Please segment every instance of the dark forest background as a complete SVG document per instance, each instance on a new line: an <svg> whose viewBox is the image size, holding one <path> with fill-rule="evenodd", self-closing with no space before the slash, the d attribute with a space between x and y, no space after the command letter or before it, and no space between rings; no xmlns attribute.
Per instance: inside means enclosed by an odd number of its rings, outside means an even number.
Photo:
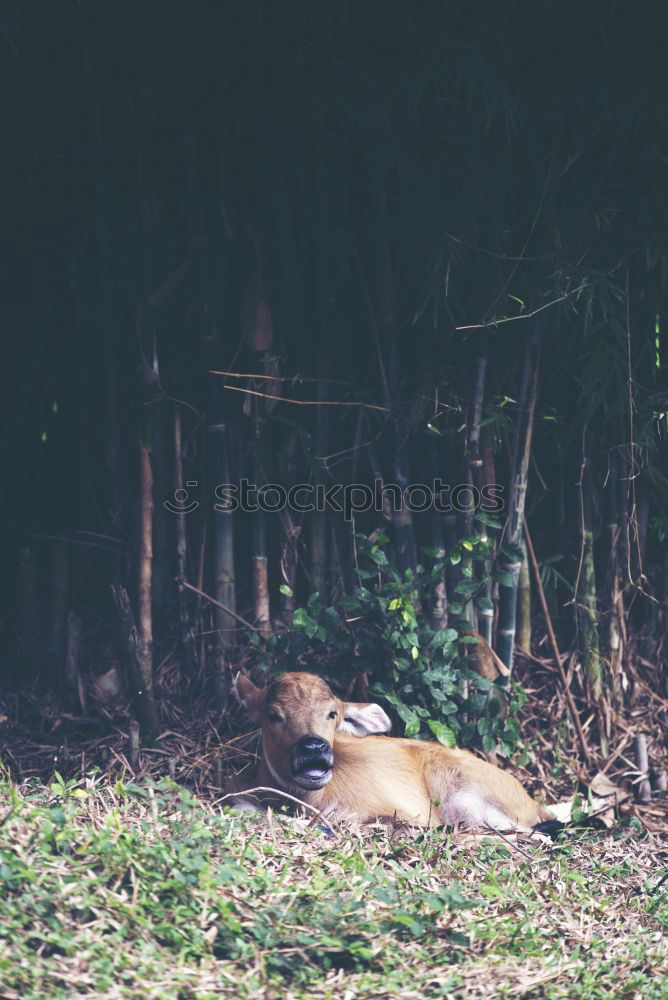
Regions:
<svg viewBox="0 0 668 1000"><path fill-rule="evenodd" d="M349 656L341 678L382 685L383 662L371 660L343 618L327 633L327 607L369 610L370 599L407 600L418 624L382 639L417 672L437 633L475 631L508 668L519 658L534 668L554 658L523 540L526 517L560 651L571 654L567 679L592 742L605 747L616 714L629 711L643 685L665 698L668 650L668 343L665 324L668 271L668 23L655 4L424 1L394 2L24 3L0 2L0 314L2 325L2 669L8 690L50 693L85 715L93 701L135 692L143 727L156 730L158 706L145 702L153 678L160 702L203 695L225 708L231 668L273 659L328 670L328 650ZM507 506L500 517L391 511L358 515L215 513L214 487L244 477L255 483L393 483L502 484ZM200 507L186 516L163 506L185 482ZM410 728L406 684L394 707Z"/></svg>

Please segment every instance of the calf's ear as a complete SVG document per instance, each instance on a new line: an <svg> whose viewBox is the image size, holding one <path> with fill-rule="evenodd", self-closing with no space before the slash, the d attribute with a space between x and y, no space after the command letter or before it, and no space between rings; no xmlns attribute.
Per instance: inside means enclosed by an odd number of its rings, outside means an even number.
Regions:
<svg viewBox="0 0 668 1000"><path fill-rule="evenodd" d="M372 703L350 703L343 703L343 717L337 728L338 731L359 737L363 737L370 734L390 732L392 724L388 716L379 705Z"/></svg>
<svg viewBox="0 0 668 1000"><path fill-rule="evenodd" d="M240 672L234 678L233 685L233 689L238 699L246 711L250 719L260 724L261 720L265 689L258 689L247 676Z"/></svg>

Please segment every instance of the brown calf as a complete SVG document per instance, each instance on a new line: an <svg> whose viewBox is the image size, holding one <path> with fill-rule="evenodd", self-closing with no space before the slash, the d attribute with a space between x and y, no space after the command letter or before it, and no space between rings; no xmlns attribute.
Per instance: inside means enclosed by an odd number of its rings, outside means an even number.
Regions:
<svg viewBox="0 0 668 1000"><path fill-rule="evenodd" d="M424 827L440 823L490 827L496 829L528 829L551 816L537 805L513 776L461 749L448 749L436 743L371 735L388 732L392 723L379 705L341 702L322 679L307 673L287 673L262 690L240 673L236 681L237 693L252 720L262 726L262 757L252 781L244 777L243 789L257 786L270 787L291 794L332 818L366 820L392 816Z"/></svg>

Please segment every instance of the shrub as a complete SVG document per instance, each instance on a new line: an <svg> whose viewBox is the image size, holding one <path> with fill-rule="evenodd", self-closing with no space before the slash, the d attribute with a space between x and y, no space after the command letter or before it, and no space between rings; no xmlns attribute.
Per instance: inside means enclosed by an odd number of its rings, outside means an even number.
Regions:
<svg viewBox="0 0 668 1000"><path fill-rule="evenodd" d="M371 538L356 534L359 585L354 593L329 606L315 592L304 606L294 610L291 627L264 640L257 634L250 636L253 665L270 673L304 669L322 675L333 687L344 691L358 675L366 675L371 696L385 703L403 736L421 738L435 738L445 745L478 745L488 752L497 747L508 754L514 749L519 733L514 713L522 698L522 691L513 691L508 711L509 692L474 670L476 641L465 613L467 602L483 590L484 581L474 578L471 563L481 564L488 554L489 542L478 537L461 539L447 557L451 563L463 565L457 589L462 602L450 604L448 628L431 629L427 610L435 584L444 571L446 563L436 560L430 549L425 552L431 565L399 573L385 555L386 536L378 533Z"/></svg>

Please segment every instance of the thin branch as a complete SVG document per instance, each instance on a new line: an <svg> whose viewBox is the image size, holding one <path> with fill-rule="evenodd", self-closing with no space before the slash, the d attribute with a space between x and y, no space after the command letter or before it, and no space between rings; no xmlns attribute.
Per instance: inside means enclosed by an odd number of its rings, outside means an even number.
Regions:
<svg viewBox="0 0 668 1000"><path fill-rule="evenodd" d="M290 376L270 375L255 373L244 373L229 371L210 371L210 374L241 379L262 380L270 382L291 382L295 383L336 384L350 387L353 384L348 381L332 379L323 379L306 377L298 373Z"/></svg>
<svg viewBox="0 0 668 1000"><path fill-rule="evenodd" d="M322 811L292 795L277 788L266 786L257 786L252 788L241 791L230 792L222 796L218 801L219 803L231 798L238 798L261 792L274 794L282 797L314 813L314 819L321 818L333 835L334 830L324 817Z"/></svg>
<svg viewBox="0 0 668 1000"><path fill-rule="evenodd" d="M497 836L508 844L508 846L529 860L533 865L534 858L509 837L505 835L502 831L492 826L488 823L484 823L486 829L493 835Z"/></svg>
<svg viewBox="0 0 668 1000"><path fill-rule="evenodd" d="M581 285L569 292L541 306L530 312L510 317L504 317L476 324L463 325L454 327L458 331L463 330L478 329L494 327L511 322L530 319L543 311L579 293L585 288L587 283L583 282Z"/></svg>
<svg viewBox="0 0 668 1000"><path fill-rule="evenodd" d="M186 581L183 581L183 586L206 600L234 618L247 628L257 632L262 631L250 623L235 611ZM217 631L230 631L228 630L214 630Z"/></svg>
<svg viewBox="0 0 668 1000"><path fill-rule="evenodd" d="M315 406L331 406L348 407L355 406L374 410L385 413L392 412L389 408L374 404L358 401L303 400L298 400L268 393L264 393L249 389L233 386L225 385L223 388L230 391L235 391L252 395L261 398L267 398L294 405ZM210 374L220 374L215 371Z"/></svg>

